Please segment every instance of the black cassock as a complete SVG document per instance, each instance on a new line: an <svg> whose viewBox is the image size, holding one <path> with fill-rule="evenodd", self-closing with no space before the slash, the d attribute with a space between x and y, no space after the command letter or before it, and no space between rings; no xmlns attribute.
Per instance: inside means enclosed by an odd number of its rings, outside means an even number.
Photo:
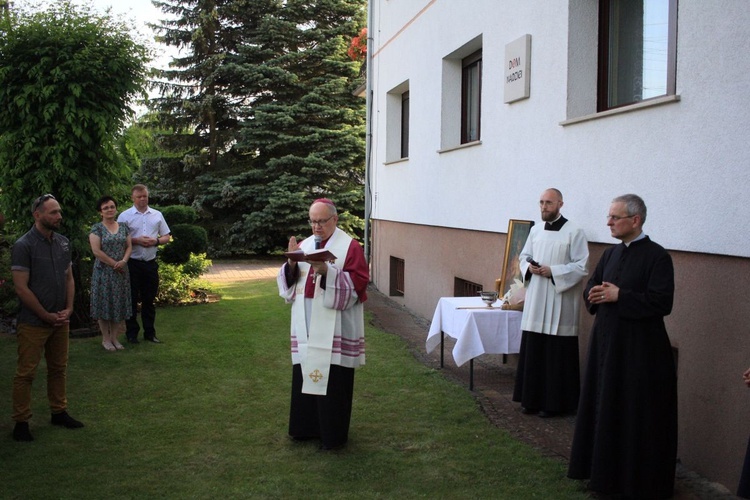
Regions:
<svg viewBox="0 0 750 500"><path fill-rule="evenodd" d="M575 479L590 479L589 488L598 492L636 498L670 498L673 494L677 443L677 403L675 362L663 318L671 312L674 292L674 272L671 258L664 248L645 237L626 246L621 243L605 251L584 291L584 300L593 286L606 282L612 283L620 288L618 302L594 305L585 300L588 311L596 316L590 339L588 359L577 417L568 476Z"/></svg>

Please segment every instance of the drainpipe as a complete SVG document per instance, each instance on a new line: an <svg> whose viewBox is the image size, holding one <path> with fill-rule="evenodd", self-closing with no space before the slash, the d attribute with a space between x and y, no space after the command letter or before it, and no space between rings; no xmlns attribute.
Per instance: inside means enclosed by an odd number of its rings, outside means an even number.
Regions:
<svg viewBox="0 0 750 500"><path fill-rule="evenodd" d="M366 126L365 179L365 207L364 220L365 224L364 233L364 251L367 262L371 263L370 226L370 220L372 209L372 199L370 178L371 172L372 122L372 85L373 69L372 65L373 43L373 13L374 9L373 4L376 0L368 0L367 33L366 76Z"/></svg>

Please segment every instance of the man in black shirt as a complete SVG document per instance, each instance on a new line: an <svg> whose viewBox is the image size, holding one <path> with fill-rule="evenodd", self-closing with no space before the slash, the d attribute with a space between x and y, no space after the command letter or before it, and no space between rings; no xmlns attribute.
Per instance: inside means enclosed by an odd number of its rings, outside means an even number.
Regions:
<svg viewBox="0 0 750 500"><path fill-rule="evenodd" d="M33 441L28 422L31 417L31 390L37 367L44 353L47 366L47 390L51 413L51 424L70 428L80 428L84 425L67 414L66 373L68 358L69 330L69 319L72 313L75 287L71 267L71 252L69 240L56 232L62 220L62 211L55 197L48 194L39 197L32 203L32 212L35 222L33 227L15 243L12 250L11 267L15 291L21 302L17 330L18 352L17 370L13 382L13 419L16 423L12 434L16 441Z"/></svg>

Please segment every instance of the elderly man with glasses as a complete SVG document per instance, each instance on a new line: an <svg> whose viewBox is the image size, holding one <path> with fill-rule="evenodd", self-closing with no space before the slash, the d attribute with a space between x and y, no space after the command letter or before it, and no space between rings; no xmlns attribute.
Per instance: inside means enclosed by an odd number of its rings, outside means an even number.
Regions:
<svg viewBox="0 0 750 500"><path fill-rule="evenodd" d="M622 242L605 251L584 291L585 305L589 312L596 315L590 338L587 365L572 446L568 476L575 479L589 479L588 488L597 493L618 498L669 498L673 497L677 443L677 386L674 356L663 318L671 312L674 295L674 271L671 257L663 247L652 241L643 231L647 210L644 201L637 195L627 194L614 198L606 220L612 236Z"/></svg>
<svg viewBox="0 0 750 500"><path fill-rule="evenodd" d="M280 269L277 280L280 296L292 306L291 333L291 348L293 369L289 435L296 441L321 439L321 449L330 450L343 447L347 442L351 415L354 380L354 370L365 363L363 303L366 299L366 288L369 281L369 271L361 245L355 240L337 227L338 215L334 203L328 199L322 198L314 201L309 210L309 220L313 234L299 243L291 236L288 245L290 258ZM333 256L332 261L315 261L309 254L317 249L327 249ZM290 256L301 253L308 254L308 258L294 259Z"/></svg>
<svg viewBox="0 0 750 500"><path fill-rule="evenodd" d="M17 441L34 441L28 425L31 418L31 390L37 367L44 354L47 366L47 391L50 407L52 424L71 429L83 427L82 423L67 414L66 380L69 340L69 319L72 314L75 288L71 264L71 247L68 239L57 233L62 220L62 211L58 202L52 194L46 194L36 199L32 205L34 224L28 232L16 241L12 249L11 266L14 287L21 304L17 319L18 358L12 393L14 429L13 438Z"/></svg>

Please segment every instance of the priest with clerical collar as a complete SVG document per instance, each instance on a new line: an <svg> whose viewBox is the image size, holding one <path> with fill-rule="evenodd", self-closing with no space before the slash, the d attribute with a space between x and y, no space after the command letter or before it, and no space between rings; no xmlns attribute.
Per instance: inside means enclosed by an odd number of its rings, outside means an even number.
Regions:
<svg viewBox="0 0 750 500"><path fill-rule="evenodd" d="M587 275L588 243L583 230L562 216L563 196L559 190L551 188L544 191L539 199L541 217L545 224L533 226L519 257L521 269L527 287L521 324L522 336L513 400L521 403L522 412L546 417L576 412L580 391L578 324L581 301L582 280Z"/></svg>
<svg viewBox="0 0 750 500"><path fill-rule="evenodd" d="M336 258L331 262L304 261L299 262L289 259L278 272L277 281L280 296L292 306L291 331L291 350L293 368L289 434L296 441L320 439L322 450L342 448L347 442L352 406L355 368L365 365L364 323L363 303L366 299L366 288L369 282L369 270L362 247L356 240L337 227L338 215L336 206L330 199L322 198L314 200L308 212L312 235L299 243L293 235L289 240L288 252L302 251L307 254L319 248L329 250Z"/></svg>
<svg viewBox="0 0 750 500"><path fill-rule="evenodd" d="M595 317L589 340L588 358L569 461L568 478L588 480L587 489L609 498L672 498L674 494L675 466L677 457L677 385L675 361L664 318L671 313L674 299L674 268L669 252L642 232L648 211L644 201L636 194L625 194L612 200L607 219L611 235L622 242L605 250L584 290L585 306Z"/></svg>

